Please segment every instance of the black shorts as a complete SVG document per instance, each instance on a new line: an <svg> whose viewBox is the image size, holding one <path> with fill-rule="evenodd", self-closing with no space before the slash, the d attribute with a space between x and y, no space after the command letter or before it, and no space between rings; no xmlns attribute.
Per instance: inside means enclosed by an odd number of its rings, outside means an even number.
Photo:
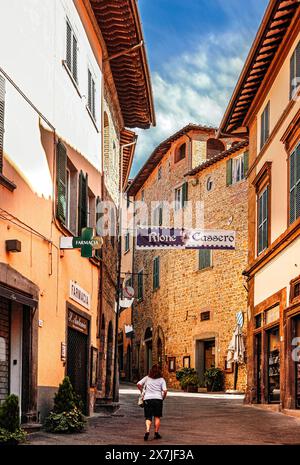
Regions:
<svg viewBox="0 0 300 465"><path fill-rule="evenodd" d="M144 414L146 419L152 420L152 417L162 417L163 405L163 401L158 399L150 399L144 401Z"/></svg>

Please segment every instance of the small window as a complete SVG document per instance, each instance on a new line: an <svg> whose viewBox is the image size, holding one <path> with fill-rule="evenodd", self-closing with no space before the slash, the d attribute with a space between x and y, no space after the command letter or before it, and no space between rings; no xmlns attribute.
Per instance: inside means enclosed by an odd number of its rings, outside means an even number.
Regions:
<svg viewBox="0 0 300 465"><path fill-rule="evenodd" d="M138 300L143 300L143 292L144 294L143 287L143 271L139 271L137 276L138 284L138 294L137 296Z"/></svg>
<svg viewBox="0 0 300 465"><path fill-rule="evenodd" d="M128 231L125 236L125 252L128 252L130 249L130 235Z"/></svg>
<svg viewBox="0 0 300 465"><path fill-rule="evenodd" d="M155 208L154 212L153 225L156 226L162 226L163 224L163 208L160 204L159 206Z"/></svg>
<svg viewBox="0 0 300 465"><path fill-rule="evenodd" d="M300 82L300 42L299 42L291 57L290 64L290 99L293 99L297 97L297 92L299 88Z"/></svg>
<svg viewBox="0 0 300 465"><path fill-rule="evenodd" d="M200 249L199 252L199 270L203 270L212 267L212 251L208 249Z"/></svg>
<svg viewBox="0 0 300 465"><path fill-rule="evenodd" d="M78 69L77 65L78 61L78 42L76 38L73 30L70 24L69 20L67 20L66 23L66 64L72 76L76 83L78 83Z"/></svg>
<svg viewBox="0 0 300 465"><path fill-rule="evenodd" d="M268 218L269 214L268 209L269 189L269 185L258 195L258 254L264 251L268 246Z"/></svg>
<svg viewBox="0 0 300 465"><path fill-rule="evenodd" d="M261 327L262 325L262 314L259 314L255 316L255 328L257 329Z"/></svg>
<svg viewBox="0 0 300 465"><path fill-rule="evenodd" d="M207 191L211 191L213 186L213 182L211 177L209 176L207 180L206 186L207 190Z"/></svg>
<svg viewBox="0 0 300 465"><path fill-rule="evenodd" d="M179 210L185 206L185 202L189 201L188 200L188 184L187 182L180 186L179 188L175 189L175 210Z"/></svg>
<svg viewBox="0 0 300 465"><path fill-rule="evenodd" d="M270 102L268 102L261 116L261 137L260 148L262 149L266 142L269 137L270 127Z"/></svg>
<svg viewBox="0 0 300 465"><path fill-rule="evenodd" d="M227 186L235 184L245 179L248 170L249 162L249 155L248 151L247 151L237 157L227 160L226 167L226 182Z"/></svg>
<svg viewBox="0 0 300 465"><path fill-rule="evenodd" d="M87 105L90 112L94 120L96 120L95 102L96 98L96 91L95 82L92 76L92 74L90 70L88 70L88 103Z"/></svg>
<svg viewBox="0 0 300 465"><path fill-rule="evenodd" d="M155 257L153 261L153 290L157 290L159 288L160 284L160 259L159 257Z"/></svg>
<svg viewBox="0 0 300 465"><path fill-rule="evenodd" d="M200 320L202 321L206 321L210 320L210 311L203 311L205 312L201 312L200 315Z"/></svg>
<svg viewBox="0 0 300 465"><path fill-rule="evenodd" d="M141 195L141 201L145 202L144 201L144 190L142 190Z"/></svg>
<svg viewBox="0 0 300 465"><path fill-rule="evenodd" d="M293 279L290 283L290 302L293 302L295 299L300 300L300 276L296 277L298 278Z"/></svg>
<svg viewBox="0 0 300 465"><path fill-rule="evenodd" d="M186 155L186 143L182 143L176 150L175 153L175 163L176 163L184 159Z"/></svg>

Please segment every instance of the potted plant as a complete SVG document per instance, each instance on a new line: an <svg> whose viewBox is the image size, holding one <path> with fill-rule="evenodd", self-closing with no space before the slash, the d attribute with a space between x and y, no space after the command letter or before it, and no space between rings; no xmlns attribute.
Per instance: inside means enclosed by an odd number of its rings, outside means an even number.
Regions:
<svg viewBox="0 0 300 465"><path fill-rule="evenodd" d="M223 371L219 368L211 368L207 370L206 370L204 374L204 381L208 391L211 392L216 392L221 391L223 390L224 380L224 375Z"/></svg>
<svg viewBox="0 0 300 465"><path fill-rule="evenodd" d="M16 445L20 443L25 441L26 437L26 433L21 429L20 424L20 419L19 400L17 396L13 394L8 395L0 407L0 445Z"/></svg>
<svg viewBox="0 0 300 465"><path fill-rule="evenodd" d="M199 379L196 370L192 368L182 368L176 372L176 378L179 382L182 389L187 392L197 392L198 390Z"/></svg>
<svg viewBox="0 0 300 465"><path fill-rule="evenodd" d="M82 411L82 404L74 391L69 378L65 377L63 381L60 385L58 391L55 395L54 402L54 407L45 421L45 427L46 431L54 433L76 433L81 432L84 428L85 423Z"/></svg>

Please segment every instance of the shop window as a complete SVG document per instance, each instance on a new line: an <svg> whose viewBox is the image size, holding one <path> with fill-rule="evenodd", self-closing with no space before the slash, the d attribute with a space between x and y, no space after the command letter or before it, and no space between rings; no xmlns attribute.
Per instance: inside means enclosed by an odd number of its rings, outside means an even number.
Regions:
<svg viewBox="0 0 300 465"><path fill-rule="evenodd" d="M186 155L186 143L183 143L176 149L175 154L175 158L174 162L176 163L184 159Z"/></svg>
<svg viewBox="0 0 300 465"><path fill-rule="evenodd" d="M277 327L272 329L267 332L268 350L268 399L269 403L280 403L280 346L279 327Z"/></svg>

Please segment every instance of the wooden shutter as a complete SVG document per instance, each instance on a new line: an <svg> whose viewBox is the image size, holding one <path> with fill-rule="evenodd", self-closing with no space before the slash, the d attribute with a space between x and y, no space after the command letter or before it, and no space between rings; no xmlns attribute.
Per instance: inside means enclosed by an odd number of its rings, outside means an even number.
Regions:
<svg viewBox="0 0 300 465"><path fill-rule="evenodd" d="M183 209L185 205L186 204L184 203L188 201L188 184L189 183L185 182L182 187L182 205Z"/></svg>
<svg viewBox="0 0 300 465"><path fill-rule="evenodd" d="M90 70L88 70L88 106L91 111L92 111L92 78Z"/></svg>
<svg viewBox="0 0 300 465"><path fill-rule="evenodd" d="M66 147L59 141L57 145L57 161L56 159L57 167L57 208L56 213L58 218L65 224L66 220L66 205L67 173L67 154Z"/></svg>
<svg viewBox="0 0 300 465"><path fill-rule="evenodd" d="M295 204L295 215L297 220L300 216L300 143L296 148L295 153L296 175L295 179L296 183Z"/></svg>
<svg viewBox="0 0 300 465"><path fill-rule="evenodd" d="M80 235L83 228L87 227L88 207L88 174L84 175L84 174L81 170L79 177L79 194L78 217L78 234Z"/></svg>
<svg viewBox="0 0 300 465"><path fill-rule="evenodd" d="M3 159L4 139L4 123L5 103L5 80L1 75L0 77L0 173L2 173L3 169Z"/></svg>
<svg viewBox="0 0 300 465"><path fill-rule="evenodd" d="M199 268L200 270L205 269L211 267L211 250L209 249L200 249L199 252Z"/></svg>
<svg viewBox="0 0 300 465"><path fill-rule="evenodd" d="M78 81L78 75L77 58L77 40L73 34L73 64L72 73L74 78L77 83Z"/></svg>
<svg viewBox="0 0 300 465"><path fill-rule="evenodd" d="M247 150L244 154L244 162L243 166L244 166L243 178L245 178L247 174L249 167L249 153Z"/></svg>
<svg viewBox="0 0 300 465"><path fill-rule="evenodd" d="M70 71L72 71L72 30L70 25L68 21L66 23L66 63Z"/></svg>
<svg viewBox="0 0 300 465"><path fill-rule="evenodd" d="M291 57L290 62L290 99L292 99L295 91L300 84L300 42L299 42L296 48Z"/></svg>
<svg viewBox="0 0 300 465"><path fill-rule="evenodd" d="M159 276L160 270L159 257L156 257L153 262L153 288L154 290L158 288L159 286Z"/></svg>
<svg viewBox="0 0 300 465"><path fill-rule="evenodd" d="M98 196L97 195L96 202L96 235L98 236L97 224L101 217L101 213L98 212L98 207L101 201L100 197ZM99 259L101 259L102 255L102 249L96 249L95 252L95 257Z"/></svg>
<svg viewBox="0 0 300 465"><path fill-rule="evenodd" d="M260 253L268 247L268 243L269 219L269 213L268 209L269 205L269 185L261 194L258 199L258 233L257 231L258 239L258 254Z"/></svg>
<svg viewBox="0 0 300 465"><path fill-rule="evenodd" d="M294 222L296 218L295 213L295 202L296 184L295 180L296 166L296 151L294 151L290 156L289 162L290 180L290 225Z"/></svg>
<svg viewBox="0 0 300 465"><path fill-rule="evenodd" d="M228 186L232 184L232 159L228 159L226 165L226 185Z"/></svg>

